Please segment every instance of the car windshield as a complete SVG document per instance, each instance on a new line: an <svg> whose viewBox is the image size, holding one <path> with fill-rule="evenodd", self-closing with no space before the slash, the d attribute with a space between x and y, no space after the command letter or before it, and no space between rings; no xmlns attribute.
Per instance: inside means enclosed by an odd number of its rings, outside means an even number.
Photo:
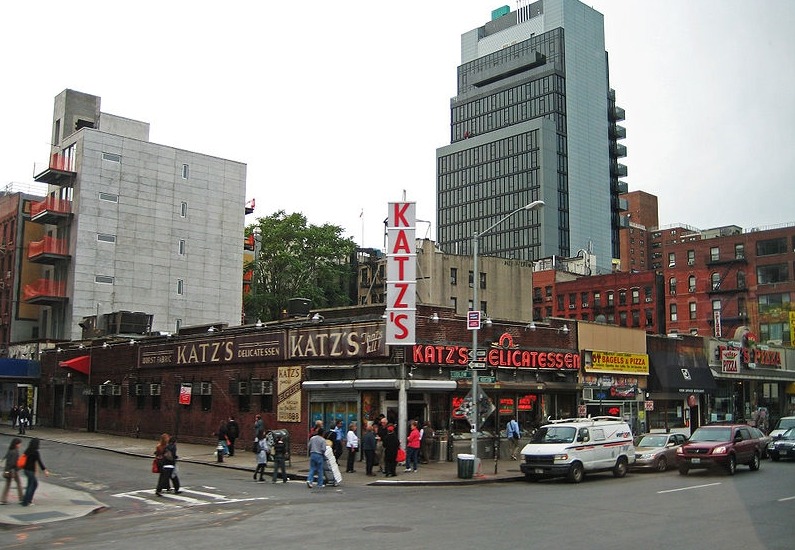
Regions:
<svg viewBox="0 0 795 550"><path fill-rule="evenodd" d="M647 435L642 437L637 446L640 447L664 447L667 442L667 436L657 435Z"/></svg>
<svg viewBox="0 0 795 550"><path fill-rule="evenodd" d="M543 426L535 433L532 439L532 442L537 443L569 443L573 442L576 434L576 429L572 427Z"/></svg>
<svg viewBox="0 0 795 550"><path fill-rule="evenodd" d="M725 427L727 428L698 428L689 439L689 442L715 442L730 441L731 437L731 428Z"/></svg>
<svg viewBox="0 0 795 550"><path fill-rule="evenodd" d="M795 440L795 428L790 428L782 434L782 439L790 439Z"/></svg>
<svg viewBox="0 0 795 550"><path fill-rule="evenodd" d="M795 418L780 418L776 426L776 429L780 429L784 430L795 427Z"/></svg>

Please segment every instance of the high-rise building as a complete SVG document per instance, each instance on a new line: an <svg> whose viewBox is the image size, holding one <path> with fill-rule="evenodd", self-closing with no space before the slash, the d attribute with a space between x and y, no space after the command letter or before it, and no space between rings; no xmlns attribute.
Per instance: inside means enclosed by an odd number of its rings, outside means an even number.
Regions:
<svg viewBox="0 0 795 550"><path fill-rule="evenodd" d="M491 21L462 35L457 94L451 101L451 144L437 149L437 241L445 253L471 254L472 238L514 210L539 199L545 201L545 208L518 213L481 237L481 253L526 261L551 256L568 257L583 249L596 257L598 273L611 271L611 259L619 256L620 194L627 186L618 179L626 174L626 167L617 162L627 151L618 141L625 136L625 129L615 123L623 119L623 109L615 106L615 95L609 84L603 15L577 0L541 0L522 4L516 12L503 8L493 11Z"/></svg>
<svg viewBox="0 0 795 550"><path fill-rule="evenodd" d="M39 306L39 338L74 339L110 334L143 333L152 331L173 332L181 326L215 323L240 324L242 304L242 274L246 164L149 142L149 124L100 111L100 97L67 89L55 98L50 156L47 167L37 173L35 180L49 185L46 199L31 206L30 221L43 226L43 240L31 244L27 259L42 266L39 277L23 287L22 302Z"/></svg>

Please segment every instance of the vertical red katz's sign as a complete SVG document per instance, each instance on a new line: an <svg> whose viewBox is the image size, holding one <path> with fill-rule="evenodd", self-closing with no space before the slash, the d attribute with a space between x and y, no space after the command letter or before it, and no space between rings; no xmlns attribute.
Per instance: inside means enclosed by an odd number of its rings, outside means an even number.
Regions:
<svg viewBox="0 0 795 550"><path fill-rule="evenodd" d="M416 297L416 243L415 238L416 206L414 202L389 203L387 226L387 236L388 246L387 250L386 329L386 345L413 345L415 341Z"/></svg>

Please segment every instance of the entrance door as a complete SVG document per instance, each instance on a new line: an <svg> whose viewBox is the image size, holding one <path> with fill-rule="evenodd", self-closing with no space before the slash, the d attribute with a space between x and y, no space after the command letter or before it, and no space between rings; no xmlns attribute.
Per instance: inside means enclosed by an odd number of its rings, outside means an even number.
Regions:
<svg viewBox="0 0 795 550"><path fill-rule="evenodd" d="M87 432L96 432L96 426L97 422L96 413L96 396L91 394L88 398L88 419Z"/></svg>
<svg viewBox="0 0 795 550"><path fill-rule="evenodd" d="M54 396L52 425L56 428L64 428L64 413L65 391L65 385L56 385L54 387L55 391Z"/></svg>
<svg viewBox="0 0 795 550"><path fill-rule="evenodd" d="M427 418L427 406L425 402L407 402L407 425L412 420L417 420L420 427ZM388 422L398 425L399 417L399 406L397 401L385 401L384 404L386 410L386 414Z"/></svg>

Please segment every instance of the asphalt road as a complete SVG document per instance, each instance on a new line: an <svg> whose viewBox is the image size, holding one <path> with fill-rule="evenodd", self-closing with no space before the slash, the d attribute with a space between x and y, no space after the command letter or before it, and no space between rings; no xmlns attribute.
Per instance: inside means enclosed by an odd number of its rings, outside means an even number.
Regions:
<svg viewBox="0 0 795 550"><path fill-rule="evenodd" d="M578 486L555 480L536 483L517 482L471 486L420 487L346 487L309 490L303 482L257 483L243 472L200 465L181 464L183 495L154 496L155 475L148 472L149 460L103 451L47 442L42 455L52 474L47 481L88 492L108 506L104 511L82 518L21 528L5 527L1 536L4 548L112 548L116 549L182 547L194 549L215 548L377 548L381 550L413 548L620 548L792 548L795 531L795 462L763 461L760 471L752 472L742 465L734 476L694 471L685 477L672 470L665 474L632 473L623 479L614 479L609 473L590 476ZM0 437L1 448L7 448L8 440Z"/></svg>

